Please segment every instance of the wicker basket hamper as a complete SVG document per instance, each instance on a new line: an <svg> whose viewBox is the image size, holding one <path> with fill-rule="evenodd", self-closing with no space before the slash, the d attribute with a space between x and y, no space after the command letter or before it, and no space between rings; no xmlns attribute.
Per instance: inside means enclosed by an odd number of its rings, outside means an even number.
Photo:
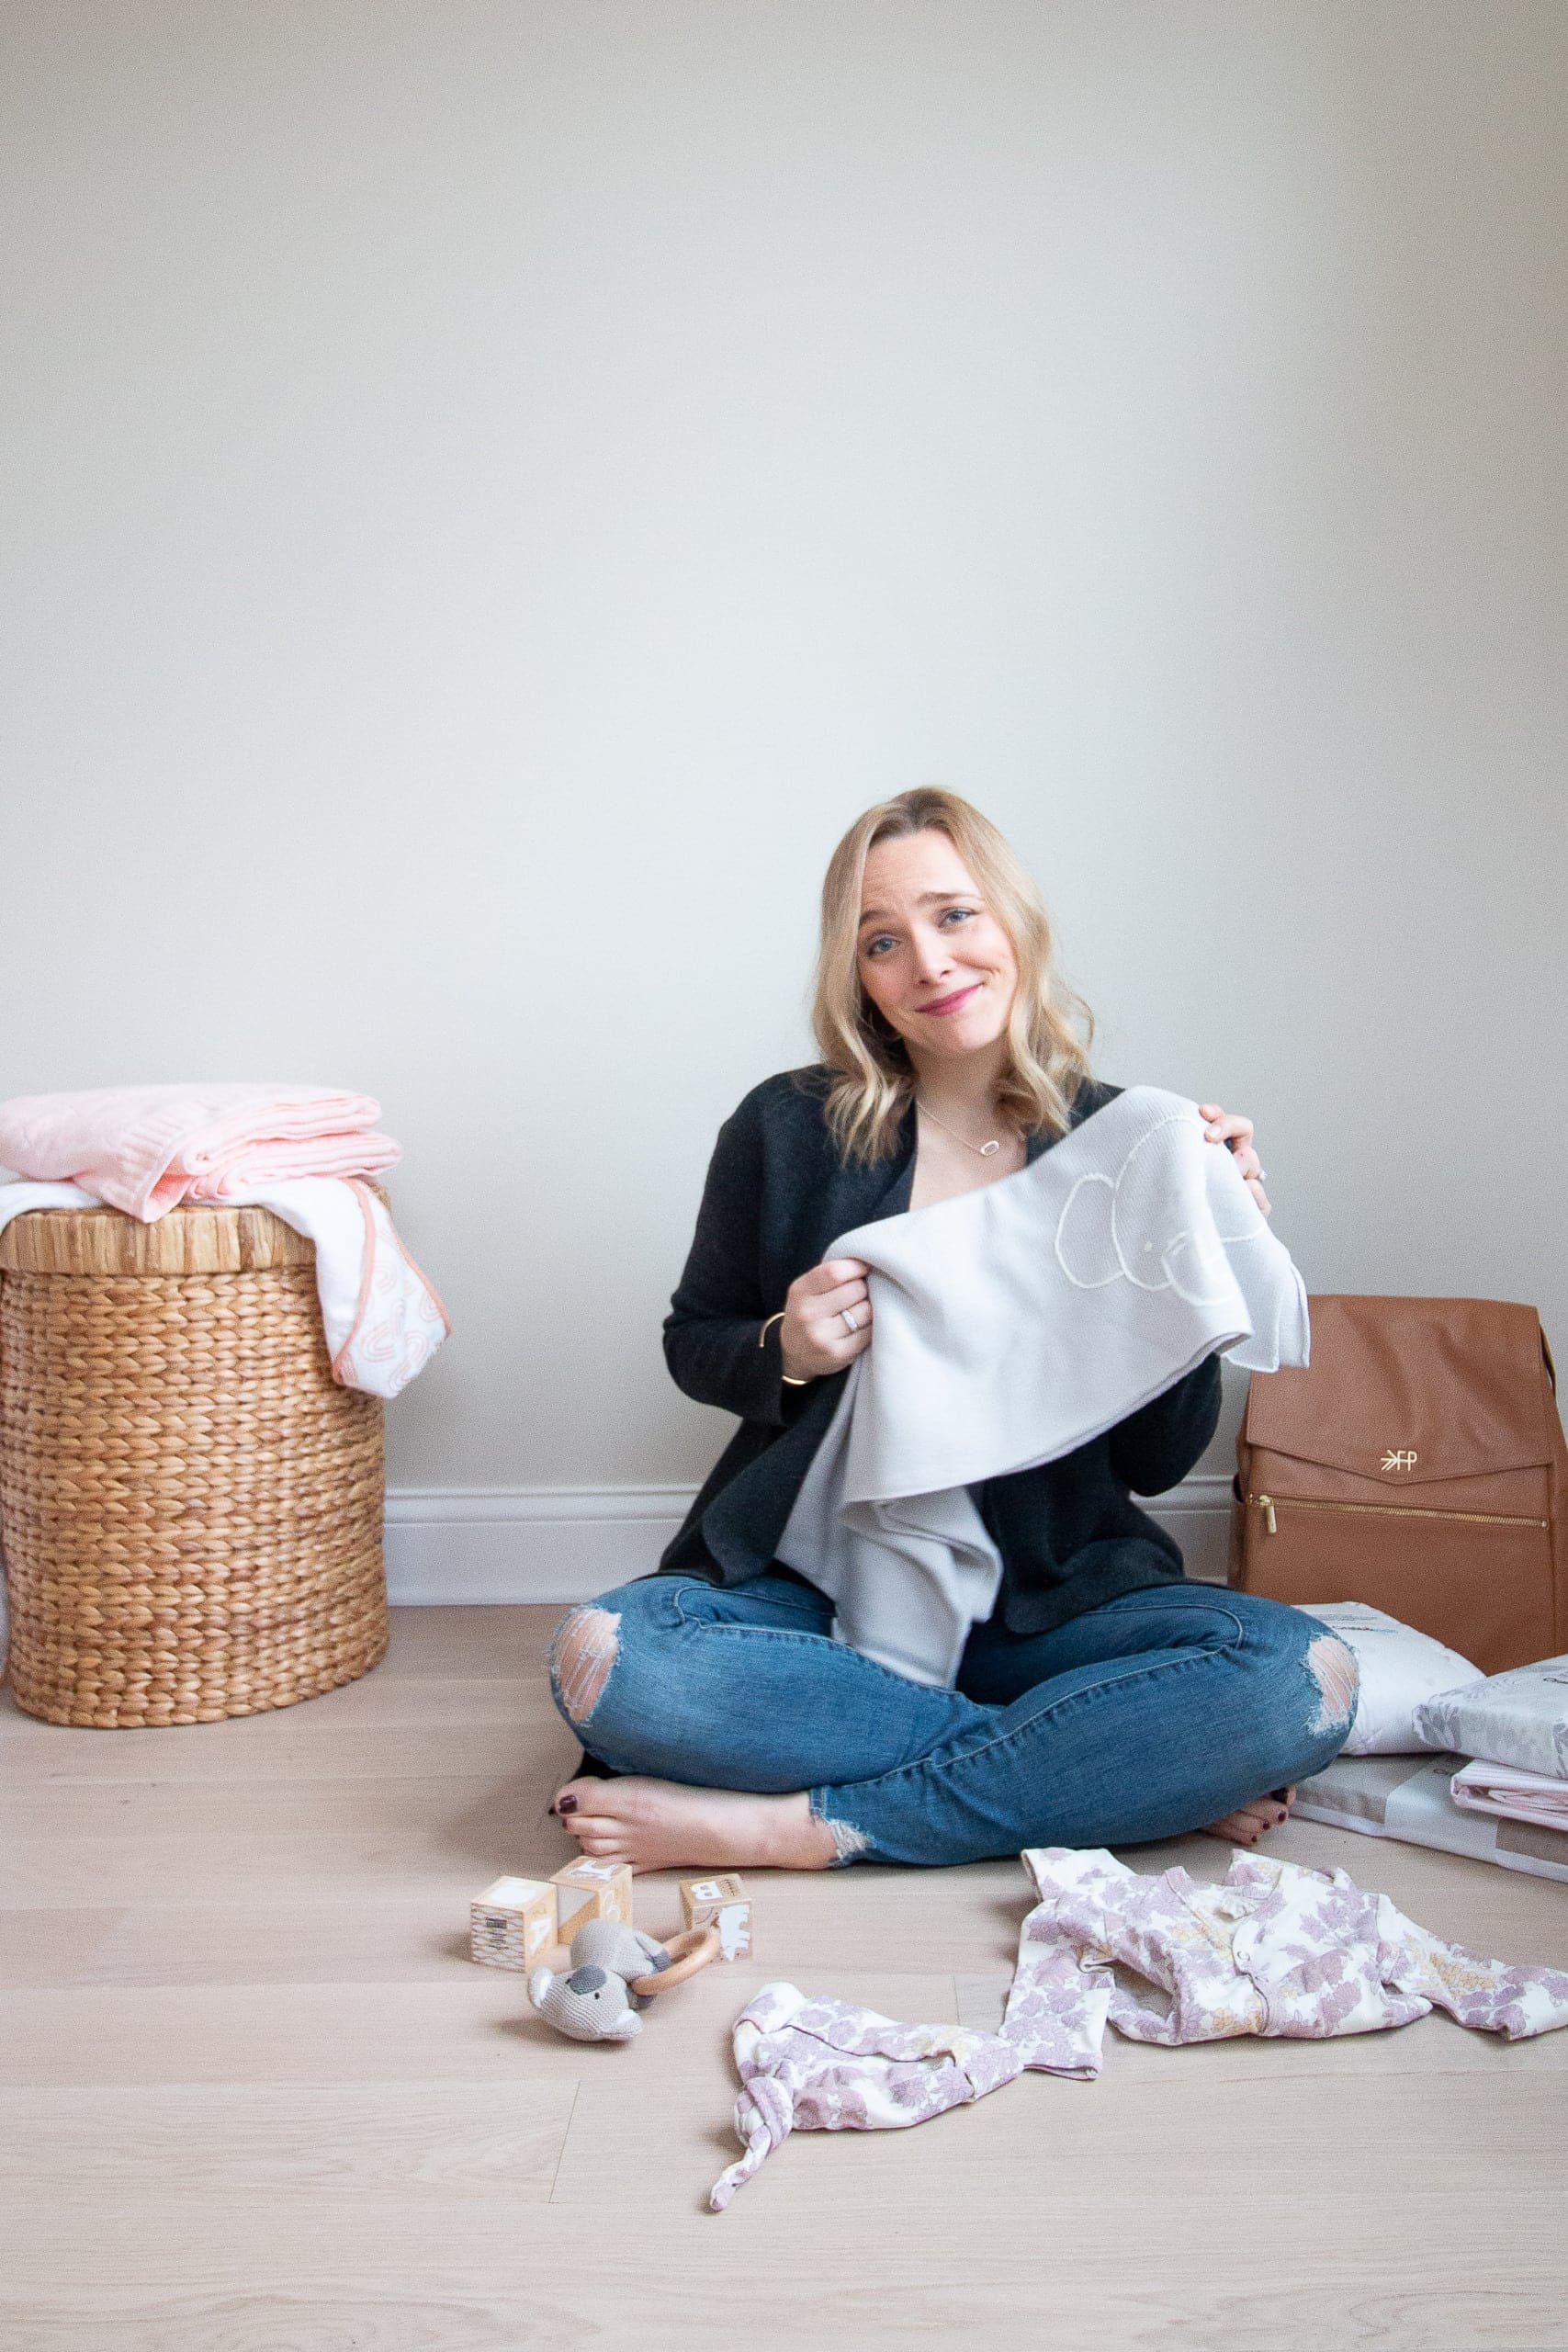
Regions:
<svg viewBox="0 0 1568 2352"><path fill-rule="evenodd" d="M183 1208L147 1227L114 1210L48 1210L17 1216L0 1236L0 1534L9 1577L12 1688L22 1709L55 1723L106 1728L195 1724L287 1706L363 1675L385 1655L388 1622L382 1549L383 1459L381 1400L333 1384L316 1297L312 1245L263 1209Z"/></svg>

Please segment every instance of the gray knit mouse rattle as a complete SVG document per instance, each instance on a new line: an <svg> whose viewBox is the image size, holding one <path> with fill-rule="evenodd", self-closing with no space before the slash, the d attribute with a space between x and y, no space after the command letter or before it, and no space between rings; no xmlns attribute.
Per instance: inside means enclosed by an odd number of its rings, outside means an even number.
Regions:
<svg viewBox="0 0 1568 2352"><path fill-rule="evenodd" d="M594 1918L580 1928L570 1946L571 1971L560 1975L547 1968L534 1969L527 1979L529 1997L536 2010L563 2036L583 2041L626 2041L642 2031L642 2013L654 1995L686 1980L716 1956L721 1943L716 1927L705 1927L676 1936L666 1945L623 1922Z"/></svg>

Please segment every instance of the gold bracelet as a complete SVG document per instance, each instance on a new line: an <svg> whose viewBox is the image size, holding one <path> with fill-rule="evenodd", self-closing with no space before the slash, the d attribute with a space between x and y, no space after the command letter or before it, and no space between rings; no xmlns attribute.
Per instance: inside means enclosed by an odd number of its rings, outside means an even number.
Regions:
<svg viewBox="0 0 1568 2352"><path fill-rule="evenodd" d="M774 1323L782 1323L785 1310L780 1310L766 1319L761 1327L758 1344L760 1348L764 1345L767 1334ZM781 1364L781 1378L786 1385L804 1386L810 1384L807 1379L791 1375L783 1372Z"/></svg>

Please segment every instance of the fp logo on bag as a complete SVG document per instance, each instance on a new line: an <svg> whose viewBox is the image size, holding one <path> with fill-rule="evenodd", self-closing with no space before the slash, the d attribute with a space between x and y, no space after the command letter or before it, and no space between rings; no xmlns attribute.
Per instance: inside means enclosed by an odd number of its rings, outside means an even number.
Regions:
<svg viewBox="0 0 1568 2352"><path fill-rule="evenodd" d="M1385 1451L1381 1466L1384 1472L1411 1470L1416 1466L1418 1459L1417 1452L1412 1450L1400 1449Z"/></svg>

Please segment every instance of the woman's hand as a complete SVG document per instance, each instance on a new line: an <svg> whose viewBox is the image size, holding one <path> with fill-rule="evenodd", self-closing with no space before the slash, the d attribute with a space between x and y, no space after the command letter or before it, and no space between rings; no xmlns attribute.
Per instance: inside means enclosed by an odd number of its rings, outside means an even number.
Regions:
<svg viewBox="0 0 1568 2352"><path fill-rule="evenodd" d="M1271 1206L1263 1188L1262 1164L1253 1145L1254 1123L1247 1117L1224 1113L1217 1104L1210 1103L1197 1106L1207 1123L1206 1140L1227 1144L1257 1204L1265 1216L1271 1216Z"/></svg>
<svg viewBox="0 0 1568 2352"><path fill-rule="evenodd" d="M779 1335L784 1371L797 1380L822 1377L842 1370L871 1343L872 1319L864 1261L847 1257L823 1262L797 1278L789 1287Z"/></svg>

